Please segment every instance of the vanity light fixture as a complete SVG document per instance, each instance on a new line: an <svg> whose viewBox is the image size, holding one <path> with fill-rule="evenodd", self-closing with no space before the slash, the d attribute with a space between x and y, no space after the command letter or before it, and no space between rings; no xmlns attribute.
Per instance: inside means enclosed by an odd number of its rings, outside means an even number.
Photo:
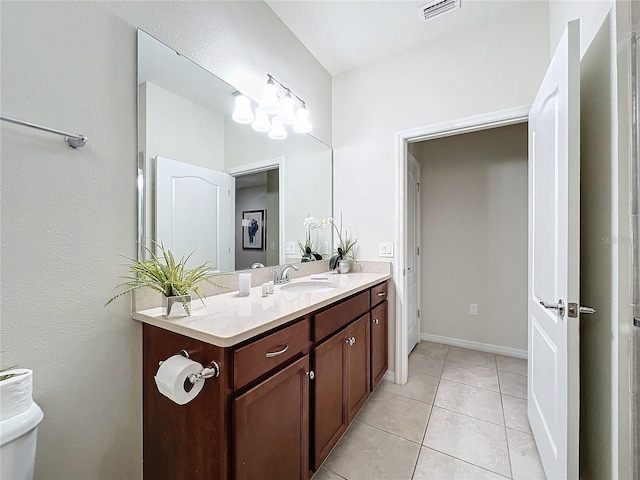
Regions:
<svg viewBox="0 0 640 480"><path fill-rule="evenodd" d="M251 107L251 100L247 97L236 92L236 103L232 117L236 122L245 124L250 123L253 129L259 132L268 132L271 139L284 139L288 135L283 125L292 125L293 132L300 133L309 133L312 128L305 102L287 87L268 73L268 79L263 88L261 103L254 112ZM298 101L300 106L295 108Z"/></svg>
<svg viewBox="0 0 640 480"><path fill-rule="evenodd" d="M235 98L235 106L234 111L232 115L233 120L239 123L244 124L248 124L253 122L255 117L251 107L251 103L249 98L241 94L237 94Z"/></svg>

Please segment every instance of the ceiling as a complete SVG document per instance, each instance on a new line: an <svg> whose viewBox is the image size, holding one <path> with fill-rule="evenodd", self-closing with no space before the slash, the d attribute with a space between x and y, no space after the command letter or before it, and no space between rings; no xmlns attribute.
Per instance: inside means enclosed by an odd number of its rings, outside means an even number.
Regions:
<svg viewBox="0 0 640 480"><path fill-rule="evenodd" d="M461 8L447 12L426 22L421 21L418 8L428 0L363 1L341 0L265 0L266 3L327 70L330 74L334 75L366 65L383 58L395 55L405 50L421 46L436 48L439 39L477 23L488 22L522 5L522 1L492 0L462 0Z"/></svg>

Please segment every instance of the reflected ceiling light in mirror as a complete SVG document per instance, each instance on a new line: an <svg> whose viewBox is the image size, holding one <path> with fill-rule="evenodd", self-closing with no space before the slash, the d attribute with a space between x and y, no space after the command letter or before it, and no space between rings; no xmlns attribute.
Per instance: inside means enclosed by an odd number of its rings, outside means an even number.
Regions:
<svg viewBox="0 0 640 480"><path fill-rule="evenodd" d="M297 133L308 133L311 131L312 127L308 119L308 112L304 103L302 103L302 106L297 110L296 114L296 118L292 128Z"/></svg>
<svg viewBox="0 0 640 480"><path fill-rule="evenodd" d="M260 103L261 107L265 113L274 115L280 113L280 102L278 98L278 93L277 88L271 75L268 75L268 82L264 85L262 99Z"/></svg>
<svg viewBox="0 0 640 480"><path fill-rule="evenodd" d="M235 107L232 116L233 120L239 123L244 124L248 124L253 122L255 117L252 109L250 99L244 95L238 94L235 98Z"/></svg>
<svg viewBox="0 0 640 480"><path fill-rule="evenodd" d="M287 90L283 96L280 101L280 112L278 116L282 123L288 125L292 125L296 119L296 114L294 108L294 104L293 99L289 90Z"/></svg>
<svg viewBox="0 0 640 480"><path fill-rule="evenodd" d="M283 125L293 125L293 130L297 133L309 133L312 127L308 117L309 115L305 102L288 88L268 73L268 79L263 89L262 99L254 114L251 105L251 100L237 92L236 105L232 118L239 123L251 123L254 130L261 132L269 132L270 137L276 139L284 139L287 135ZM300 103L296 110L296 102Z"/></svg>
<svg viewBox="0 0 640 480"><path fill-rule="evenodd" d="M261 108L263 107L258 107L255 112L255 119L252 124L252 128L256 131L261 132L269 132L272 127L271 122L266 112Z"/></svg>
<svg viewBox="0 0 640 480"><path fill-rule="evenodd" d="M281 120L276 116L272 121L272 127L268 135L270 138L278 140L284 139L287 137L287 133L285 129Z"/></svg>

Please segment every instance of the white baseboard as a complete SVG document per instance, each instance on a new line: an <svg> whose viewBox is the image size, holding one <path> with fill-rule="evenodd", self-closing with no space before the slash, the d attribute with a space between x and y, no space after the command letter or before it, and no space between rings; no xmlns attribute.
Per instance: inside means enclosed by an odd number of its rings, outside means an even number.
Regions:
<svg viewBox="0 0 640 480"><path fill-rule="evenodd" d="M454 346L472 349L491 353L515 357L524 359L528 359L527 351L513 348L496 345L477 342L466 340L429 334L421 333L420 338L422 340ZM389 372L385 376L385 380L387 375Z"/></svg>
<svg viewBox="0 0 640 480"><path fill-rule="evenodd" d="M395 383L395 374L393 371L389 370L387 370L384 375L382 379L384 381L388 381L394 383Z"/></svg>

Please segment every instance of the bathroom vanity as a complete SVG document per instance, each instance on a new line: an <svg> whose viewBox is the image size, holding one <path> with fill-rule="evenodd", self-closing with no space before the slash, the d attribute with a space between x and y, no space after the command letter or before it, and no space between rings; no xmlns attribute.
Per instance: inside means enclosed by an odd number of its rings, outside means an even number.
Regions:
<svg viewBox="0 0 640 480"><path fill-rule="evenodd" d="M162 318L159 308L133 313L134 318L143 322L143 470L145 479L308 479L321 464L338 441L387 370L387 316L388 274L354 273L347 275L330 275L337 285L331 292L297 293L277 288L273 295L262 297L255 287L249 297L240 297L234 292L207 298L205 307L194 309L191 317L170 321ZM184 349L194 361L205 365L214 360L220 367L220 376L207 380L201 392L188 404L178 405L158 392L154 380L159 363Z"/></svg>

